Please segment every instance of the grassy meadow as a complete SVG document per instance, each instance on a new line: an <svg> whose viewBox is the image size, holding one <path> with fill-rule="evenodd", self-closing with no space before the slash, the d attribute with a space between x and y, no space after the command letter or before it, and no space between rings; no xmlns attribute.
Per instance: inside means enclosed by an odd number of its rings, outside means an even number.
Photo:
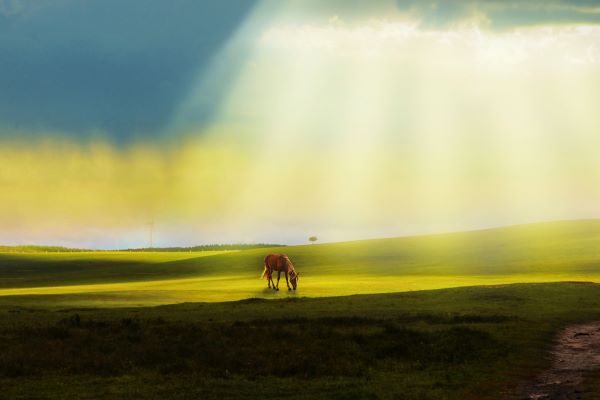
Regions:
<svg viewBox="0 0 600 400"><path fill-rule="evenodd" d="M600 280L600 220L526 225L469 232L327 244L210 252L13 252L0 255L0 399L129 398L160 399L284 398L290 399L513 399L516 388L550 364L547 352L557 331L569 323L600 319L600 285L592 283ZM259 278L265 253L278 250L288 254L301 274L298 290L273 292ZM587 378L585 398L593 399L600 375Z"/></svg>
<svg viewBox="0 0 600 400"><path fill-rule="evenodd" d="M136 308L81 308L51 309L0 305L0 398L13 399L97 399L143 398L148 399L243 399L247 398L300 399L513 399L514 389L548 365L547 351L557 330L566 324L600 318L600 286L593 284L552 283L472 287L398 293L319 298L303 298L274 300L252 299L233 302L184 304ZM591 379L586 385L591 388L598 383Z"/></svg>
<svg viewBox="0 0 600 400"><path fill-rule="evenodd" d="M37 304L63 306L142 306L197 301L226 301L257 297L266 298L336 296L434 289L464 286L536 282L579 281L600 281L600 220L535 224L469 232L337 243L254 249L237 251L165 252L0 253L0 304ZM277 293L267 290L265 282L259 280L264 255L271 251L287 253L301 274L298 292L287 293L284 279L279 287L285 289Z"/></svg>

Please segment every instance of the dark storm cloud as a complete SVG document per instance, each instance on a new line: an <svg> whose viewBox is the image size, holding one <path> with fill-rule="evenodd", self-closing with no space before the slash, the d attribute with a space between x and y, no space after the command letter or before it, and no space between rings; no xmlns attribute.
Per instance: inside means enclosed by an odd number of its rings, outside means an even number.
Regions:
<svg viewBox="0 0 600 400"><path fill-rule="evenodd" d="M507 29L520 26L551 24L586 23L591 24L600 24L600 0L530 0L526 1L518 0L398 0L398 5L401 10L415 13L421 20L424 25L442 28L463 20L475 14L487 17L491 28L496 29Z"/></svg>
<svg viewBox="0 0 600 400"><path fill-rule="evenodd" d="M254 0L50 0L46 1L20 0L0 0L0 125L8 131L60 131L71 135L84 137L94 131L105 131L116 141L126 141L136 135L159 134L188 92L195 77L210 62L211 58L235 30L254 4Z"/></svg>

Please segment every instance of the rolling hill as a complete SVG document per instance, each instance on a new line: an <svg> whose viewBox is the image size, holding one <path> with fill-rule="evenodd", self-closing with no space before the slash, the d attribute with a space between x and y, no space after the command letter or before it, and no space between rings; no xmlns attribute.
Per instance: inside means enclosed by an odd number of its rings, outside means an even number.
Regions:
<svg viewBox="0 0 600 400"><path fill-rule="evenodd" d="M53 295L52 300L62 304L148 305L190 301L214 301L233 300L251 297L322 296L392 292L462 286L527 282L576 281L600 281L600 219L532 224L466 232L312 245L265 248L228 252L144 252L140 253L102 252L0 254L0 301L26 300L23 295L33 302L44 300L38 295ZM288 254L301 274L299 290L292 293L267 291L265 282L259 280L264 254L279 251ZM285 280L279 287L285 290Z"/></svg>

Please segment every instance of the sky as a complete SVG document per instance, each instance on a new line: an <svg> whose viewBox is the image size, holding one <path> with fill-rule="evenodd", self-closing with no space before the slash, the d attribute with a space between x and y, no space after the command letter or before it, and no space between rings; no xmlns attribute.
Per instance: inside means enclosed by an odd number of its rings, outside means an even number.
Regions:
<svg viewBox="0 0 600 400"><path fill-rule="evenodd" d="M201 2L190 0L0 0L0 244L51 244L91 248L147 247L152 225L155 246L250 242L305 243L312 234L324 242L459 230L537 221L600 217L600 163L598 159L600 117L600 1L510 1L206 0Z"/></svg>

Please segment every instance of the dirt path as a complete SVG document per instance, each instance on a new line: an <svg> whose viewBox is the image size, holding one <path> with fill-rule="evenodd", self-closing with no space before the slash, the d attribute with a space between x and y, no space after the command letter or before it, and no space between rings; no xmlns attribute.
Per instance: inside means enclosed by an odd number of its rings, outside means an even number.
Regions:
<svg viewBox="0 0 600 400"><path fill-rule="evenodd" d="M600 369L600 320L571 326L564 329L557 338L557 342L552 351L553 362L551 368L540 374L535 381L521 387L516 398L534 400L568 400L583 399L582 384L585 374L596 369Z"/></svg>

